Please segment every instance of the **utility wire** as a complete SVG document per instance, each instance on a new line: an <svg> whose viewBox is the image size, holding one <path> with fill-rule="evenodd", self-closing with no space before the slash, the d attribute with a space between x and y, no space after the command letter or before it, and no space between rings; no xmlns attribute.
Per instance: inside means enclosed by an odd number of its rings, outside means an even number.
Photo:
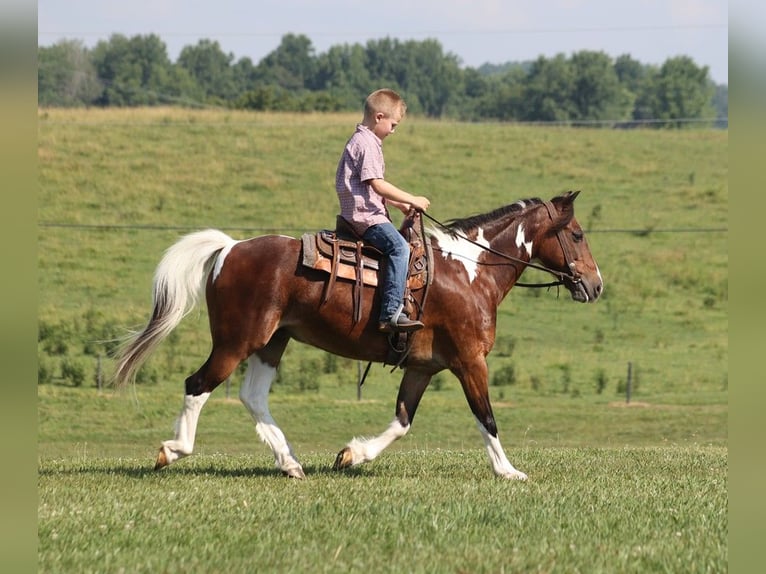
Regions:
<svg viewBox="0 0 766 574"><path fill-rule="evenodd" d="M98 224L76 223L42 221L37 223L40 228L64 228L85 230L114 231L136 230L147 231L195 231L205 227L212 227L224 231L240 231L260 233L264 234L288 232L295 233L303 233L317 231L313 228L255 227L247 226L186 226L143 224ZM728 227L709 227L705 228L628 228L596 229L586 230L587 234L604 233L618 233L640 235L650 235L656 233L728 233Z"/></svg>

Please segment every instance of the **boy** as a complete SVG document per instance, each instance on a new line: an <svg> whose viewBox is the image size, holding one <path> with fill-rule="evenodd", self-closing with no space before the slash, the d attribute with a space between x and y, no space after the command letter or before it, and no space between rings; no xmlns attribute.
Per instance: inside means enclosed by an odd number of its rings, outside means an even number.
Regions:
<svg viewBox="0 0 766 574"><path fill-rule="evenodd" d="M383 332L403 331L410 332L423 328L423 323L409 318L403 311L403 301L409 262L409 245L392 223L387 208L389 204L399 209L406 214L413 208L425 212L431 203L426 197L410 195L384 179L385 166L382 147L383 140L394 131L405 115L407 105L397 93L389 89L380 89L370 94L365 101L363 120L347 143L339 162L336 174L336 190L338 194L342 216L363 240L380 250L388 260L381 279L381 308L378 329Z"/></svg>

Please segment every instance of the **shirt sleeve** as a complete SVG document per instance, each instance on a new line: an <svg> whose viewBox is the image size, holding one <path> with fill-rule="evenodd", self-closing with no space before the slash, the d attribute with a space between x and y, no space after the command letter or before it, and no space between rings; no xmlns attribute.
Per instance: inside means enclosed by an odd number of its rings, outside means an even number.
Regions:
<svg viewBox="0 0 766 574"><path fill-rule="evenodd" d="M359 147L358 154L358 163L360 179L363 183L372 179L380 179L384 178L385 167L382 152L379 145L363 145Z"/></svg>

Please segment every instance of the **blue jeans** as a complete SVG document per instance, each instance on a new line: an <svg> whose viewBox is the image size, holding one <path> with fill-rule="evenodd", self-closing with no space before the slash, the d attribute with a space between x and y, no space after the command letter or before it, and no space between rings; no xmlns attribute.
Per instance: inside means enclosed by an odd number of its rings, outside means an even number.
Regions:
<svg viewBox="0 0 766 574"><path fill-rule="evenodd" d="M410 248L408 243L391 222L374 225L368 228L363 235L364 240L378 249L388 258L380 279L381 301L380 321L387 322L400 312L402 307L409 263Z"/></svg>

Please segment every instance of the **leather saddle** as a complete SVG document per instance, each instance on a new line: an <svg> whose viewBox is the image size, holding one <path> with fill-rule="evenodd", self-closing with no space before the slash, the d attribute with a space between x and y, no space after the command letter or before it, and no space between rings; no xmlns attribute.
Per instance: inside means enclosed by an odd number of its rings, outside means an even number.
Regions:
<svg viewBox="0 0 766 574"><path fill-rule="evenodd" d="M338 279L354 282L354 324L361 320L363 286L378 286L378 272L385 263L381 261L382 253L374 247L366 243L358 236L345 219L338 215L336 219L336 229L307 233L302 236L302 264L309 268L323 271L329 274L321 304L327 301ZM404 220L400 230L410 245L410 260L405 301L411 299L411 291L423 289L432 282L430 262L431 250L430 242L425 241L420 212L413 210Z"/></svg>

